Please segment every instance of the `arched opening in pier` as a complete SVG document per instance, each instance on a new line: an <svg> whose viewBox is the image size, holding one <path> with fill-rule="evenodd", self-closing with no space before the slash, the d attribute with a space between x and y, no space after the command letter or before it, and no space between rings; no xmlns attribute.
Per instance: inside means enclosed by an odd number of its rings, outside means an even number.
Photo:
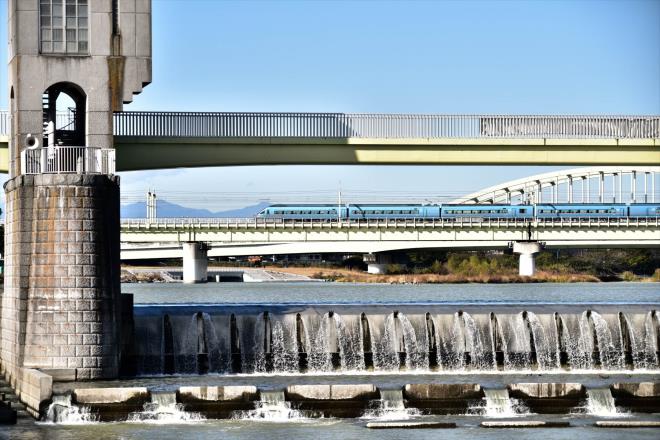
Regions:
<svg viewBox="0 0 660 440"><path fill-rule="evenodd" d="M52 85L45 90L42 96L42 109L44 133L44 145L86 146L86 95L82 88L72 82L60 82Z"/></svg>

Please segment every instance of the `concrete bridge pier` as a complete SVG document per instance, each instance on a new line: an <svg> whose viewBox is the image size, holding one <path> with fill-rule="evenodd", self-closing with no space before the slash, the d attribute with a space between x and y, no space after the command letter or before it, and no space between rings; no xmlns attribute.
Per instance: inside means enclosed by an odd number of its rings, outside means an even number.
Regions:
<svg viewBox="0 0 660 440"><path fill-rule="evenodd" d="M183 283L203 283L207 282L208 272L208 244L201 242L185 242L183 245Z"/></svg>
<svg viewBox="0 0 660 440"><path fill-rule="evenodd" d="M533 276L535 273L535 255L541 251L541 244L537 242L515 242L513 245L513 252L519 255L519 276Z"/></svg>
<svg viewBox="0 0 660 440"><path fill-rule="evenodd" d="M388 265L391 264L391 256L386 254L375 254L371 253L363 255L363 260L367 265L367 272L371 274L386 274Z"/></svg>
<svg viewBox="0 0 660 440"><path fill-rule="evenodd" d="M43 174L39 175L20 175L9 180L5 185L7 211L5 232L6 260L5 288L2 297L0 326L3 343L0 352L2 372L22 397L24 389L28 390L25 369L56 370L72 379L79 380L116 377L118 373L121 312L121 301L119 277L119 179L115 175Z"/></svg>

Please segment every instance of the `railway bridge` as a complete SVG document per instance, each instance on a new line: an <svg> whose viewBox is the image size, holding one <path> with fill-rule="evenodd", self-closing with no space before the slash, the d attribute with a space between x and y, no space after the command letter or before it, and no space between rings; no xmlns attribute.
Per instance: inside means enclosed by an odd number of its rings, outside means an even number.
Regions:
<svg viewBox="0 0 660 440"><path fill-rule="evenodd" d="M307 220L278 221L258 218L235 219L167 218L126 219L121 223L121 260L183 258L184 281L193 282L206 280L207 257L320 253L364 254L370 272L377 273L384 271L389 252L401 250L454 248L467 249L511 249L520 255L520 275L532 275L534 271L534 255L543 248L605 248L660 247L660 216L650 217L546 219L527 220L523 219L389 219L322 222ZM497 185L452 201L465 204L480 203L656 203L656 176L660 171L660 167L589 167L546 173Z"/></svg>

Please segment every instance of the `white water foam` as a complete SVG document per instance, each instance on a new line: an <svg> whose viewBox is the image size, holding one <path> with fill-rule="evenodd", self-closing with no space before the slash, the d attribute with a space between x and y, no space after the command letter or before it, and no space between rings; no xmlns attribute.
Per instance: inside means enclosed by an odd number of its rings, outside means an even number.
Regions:
<svg viewBox="0 0 660 440"><path fill-rule="evenodd" d="M201 414L193 412L186 412L182 404L176 402L176 392L151 392L151 402L144 404L143 411L129 414L127 422L138 423L169 424L191 423L207 420Z"/></svg>
<svg viewBox="0 0 660 440"><path fill-rule="evenodd" d="M469 408L468 413L481 415L490 418L508 418L525 416L530 414L529 409L519 400L510 398L509 394L507 389L484 389L485 398L483 404Z"/></svg>
<svg viewBox="0 0 660 440"><path fill-rule="evenodd" d="M262 390L260 393L260 400L254 410L236 412L232 418L243 420L277 422L291 422L308 420L301 411L295 410L291 408L290 403L286 401L284 391L280 390Z"/></svg>
<svg viewBox="0 0 660 440"><path fill-rule="evenodd" d="M619 411L616 407L615 402L609 388L597 388L593 389L587 389L587 403L586 410L587 414L602 417L625 417L629 414Z"/></svg>
<svg viewBox="0 0 660 440"><path fill-rule="evenodd" d="M49 405L46 416L46 422L61 424L74 425L97 423L99 421L97 415L92 413L89 407L76 405L72 403L72 396L69 394L65 395L53 395L51 404Z"/></svg>
<svg viewBox="0 0 660 440"><path fill-rule="evenodd" d="M422 415L419 410L412 408L406 408L403 397L403 393L401 389L394 389L390 390L382 389L380 391L381 398L377 401L375 407L366 411L362 417L364 419L374 419L386 421L393 420L407 420Z"/></svg>

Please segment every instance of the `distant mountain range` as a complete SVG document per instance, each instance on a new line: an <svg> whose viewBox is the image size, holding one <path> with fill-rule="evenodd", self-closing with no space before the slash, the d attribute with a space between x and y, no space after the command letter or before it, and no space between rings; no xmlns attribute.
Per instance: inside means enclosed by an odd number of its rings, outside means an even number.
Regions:
<svg viewBox="0 0 660 440"><path fill-rule="evenodd" d="M262 202L242 208L232 210L220 211L215 212L205 209L189 208L162 200L157 200L157 217L168 218L182 218L186 217L209 218L245 218L254 216L266 207L270 205L268 202ZM130 204L120 206L121 218L146 218L146 202L137 202Z"/></svg>

